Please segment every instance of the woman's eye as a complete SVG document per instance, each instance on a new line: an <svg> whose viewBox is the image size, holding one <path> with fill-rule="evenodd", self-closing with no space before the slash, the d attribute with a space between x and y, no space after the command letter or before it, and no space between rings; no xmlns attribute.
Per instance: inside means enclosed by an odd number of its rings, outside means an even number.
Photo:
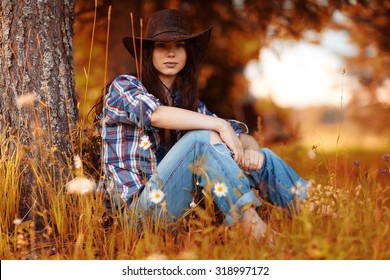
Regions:
<svg viewBox="0 0 390 280"><path fill-rule="evenodd" d="M163 43L157 43L156 42L155 47L162 48L166 47L165 46L165 44Z"/></svg>
<svg viewBox="0 0 390 280"><path fill-rule="evenodd" d="M185 47L185 43L183 42L179 42L181 43L177 43L176 46L179 48L184 48Z"/></svg>

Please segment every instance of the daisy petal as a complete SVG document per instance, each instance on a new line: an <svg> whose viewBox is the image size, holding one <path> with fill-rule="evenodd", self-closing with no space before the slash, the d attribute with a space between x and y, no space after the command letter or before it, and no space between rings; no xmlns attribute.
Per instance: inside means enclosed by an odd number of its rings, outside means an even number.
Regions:
<svg viewBox="0 0 390 280"><path fill-rule="evenodd" d="M214 186L214 191L213 189L214 194L218 197L222 197L226 196L226 195L228 191L228 189L225 183L223 183L217 182Z"/></svg>
<svg viewBox="0 0 390 280"><path fill-rule="evenodd" d="M155 189L150 192L149 197L152 203L156 204L160 203L163 199L165 195L160 189Z"/></svg>

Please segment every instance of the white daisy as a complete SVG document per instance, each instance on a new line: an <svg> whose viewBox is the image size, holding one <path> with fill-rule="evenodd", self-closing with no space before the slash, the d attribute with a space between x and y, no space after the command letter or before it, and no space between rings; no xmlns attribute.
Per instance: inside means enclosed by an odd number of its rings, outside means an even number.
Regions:
<svg viewBox="0 0 390 280"><path fill-rule="evenodd" d="M152 202L156 204L160 203L163 199L165 195L160 189L155 189L150 192L149 197L151 201Z"/></svg>
<svg viewBox="0 0 390 280"><path fill-rule="evenodd" d="M214 186L214 191L213 189L214 194L218 197L222 197L227 195L228 189L225 183L223 183L217 182Z"/></svg>
<svg viewBox="0 0 390 280"><path fill-rule="evenodd" d="M93 180L83 177L76 177L76 178L69 182L66 187L69 194L70 193L74 193L85 194L93 192L95 188L95 183Z"/></svg>
<svg viewBox="0 0 390 280"><path fill-rule="evenodd" d="M195 208L196 206L196 204L193 200L190 204L190 208Z"/></svg>
<svg viewBox="0 0 390 280"><path fill-rule="evenodd" d="M141 137L141 141L140 142L139 147L145 150L147 150L149 147L150 149L151 143L149 139L149 136L145 135Z"/></svg>
<svg viewBox="0 0 390 280"><path fill-rule="evenodd" d="M297 181L296 183L295 181L294 187L291 188L291 192L295 194L296 195L300 195L301 192L305 191L305 187L302 183L301 181Z"/></svg>
<svg viewBox="0 0 390 280"><path fill-rule="evenodd" d="M15 218L17 219L14 219L13 223L16 225L20 225L22 222L23 221L19 218Z"/></svg>

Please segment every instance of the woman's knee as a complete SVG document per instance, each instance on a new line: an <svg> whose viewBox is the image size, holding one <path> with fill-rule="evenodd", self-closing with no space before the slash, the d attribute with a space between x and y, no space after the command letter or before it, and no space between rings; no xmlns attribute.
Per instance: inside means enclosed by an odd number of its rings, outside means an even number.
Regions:
<svg viewBox="0 0 390 280"><path fill-rule="evenodd" d="M206 130L195 130L187 132L183 138L183 140L194 142L201 143L213 144L222 143L223 141L218 133L214 131Z"/></svg>
<svg viewBox="0 0 390 280"><path fill-rule="evenodd" d="M182 138L183 141L188 141L194 143L209 143L210 131L206 130L194 130L186 133Z"/></svg>

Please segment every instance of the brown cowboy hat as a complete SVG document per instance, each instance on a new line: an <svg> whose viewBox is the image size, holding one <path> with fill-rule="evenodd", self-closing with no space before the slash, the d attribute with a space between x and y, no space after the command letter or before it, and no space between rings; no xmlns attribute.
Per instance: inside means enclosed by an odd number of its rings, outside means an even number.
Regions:
<svg viewBox="0 0 390 280"><path fill-rule="evenodd" d="M132 56L135 57L134 42L139 54L140 44L141 39L143 47L144 47L148 44L158 41L164 42L173 41L183 41L190 40L194 43L197 50L198 50L200 59L204 57L210 39L212 26L200 33L194 34L191 31L190 26L186 18L181 13L176 10L166 9L153 13L148 20L145 37L123 37L123 44Z"/></svg>

